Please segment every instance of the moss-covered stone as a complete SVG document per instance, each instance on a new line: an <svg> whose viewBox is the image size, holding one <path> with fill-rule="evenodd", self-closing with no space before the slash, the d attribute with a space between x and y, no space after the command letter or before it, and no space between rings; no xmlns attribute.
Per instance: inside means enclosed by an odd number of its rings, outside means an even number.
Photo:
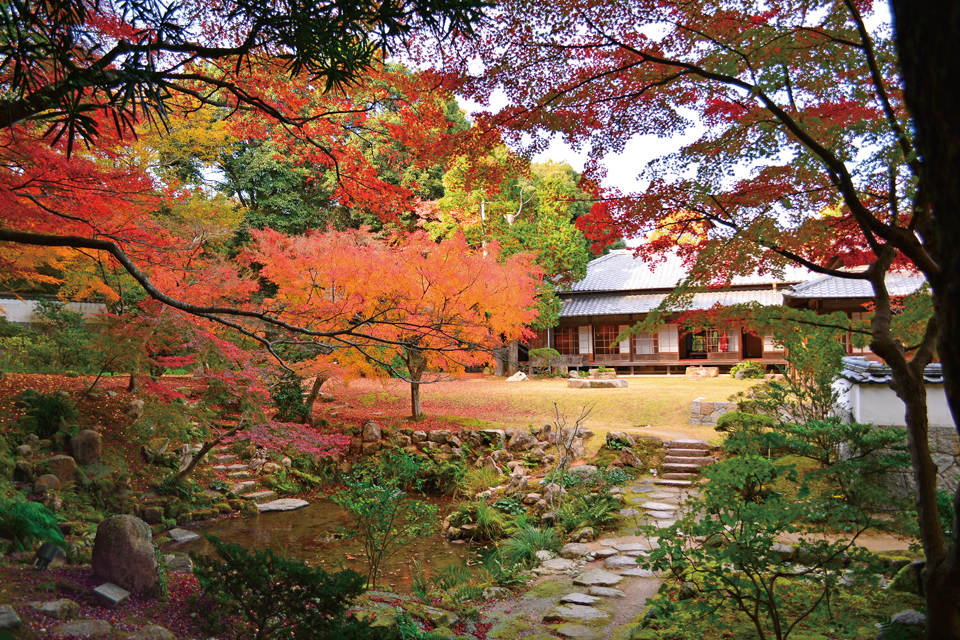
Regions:
<svg viewBox="0 0 960 640"><path fill-rule="evenodd" d="M221 514L227 514L233 511L231 505L225 502L215 504L213 508L217 510Z"/></svg>

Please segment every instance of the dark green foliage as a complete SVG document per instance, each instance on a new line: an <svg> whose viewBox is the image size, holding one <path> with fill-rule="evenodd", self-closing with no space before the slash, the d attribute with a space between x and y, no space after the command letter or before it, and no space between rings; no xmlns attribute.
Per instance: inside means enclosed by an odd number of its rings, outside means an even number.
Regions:
<svg viewBox="0 0 960 640"><path fill-rule="evenodd" d="M451 525L455 527L462 527L466 525L474 525L472 538L482 540L495 540L503 537L506 525L506 520L501 512L481 499L472 501L464 501L458 504L457 511L451 515Z"/></svg>
<svg viewBox="0 0 960 640"><path fill-rule="evenodd" d="M29 502L13 497L0 500L0 536L12 540L14 550L28 550L34 542L49 542L66 550L67 546L54 514L44 506L35 502Z"/></svg>
<svg viewBox="0 0 960 640"><path fill-rule="evenodd" d="M590 527L598 530L615 526L621 521L620 511L622 506L614 496L605 493L570 494L556 510L556 523L565 533L570 533L584 527Z"/></svg>
<svg viewBox="0 0 960 640"><path fill-rule="evenodd" d="M271 399L278 410L276 417L277 421L304 423L309 420L310 409L304 401L304 396L302 384L302 378L292 373L287 373L278 382L274 384L271 390Z"/></svg>
<svg viewBox="0 0 960 640"><path fill-rule="evenodd" d="M378 638L369 625L354 618L348 611L354 601L363 591L363 578L356 572L347 570L331 574L298 560L275 555L272 549L258 550L227 543L206 532L205 536L214 548L217 556L190 553L194 563L194 573L208 599L212 600L218 617L238 616L248 625L250 637L258 640L272 638L313 640L317 638L332 639Z"/></svg>
<svg viewBox="0 0 960 640"><path fill-rule="evenodd" d="M536 562L536 551L545 550L556 552L560 549L562 542L557 530L553 528L539 528L531 526L522 526L516 528L509 537L499 545L499 552L505 564L510 565L521 565L525 567L533 566Z"/></svg>
<svg viewBox="0 0 960 640"><path fill-rule="evenodd" d="M72 400L59 392L47 394L33 392L24 395L23 401L27 406L26 415L23 419L31 430L41 439L49 438L59 430L61 425L76 421L80 417Z"/></svg>
<svg viewBox="0 0 960 640"><path fill-rule="evenodd" d="M344 480L345 487L332 496L333 501L347 511L351 522L349 526L339 529L344 533L359 540L363 547L368 565L367 585L374 589L379 583L381 568L384 562L401 549L415 542L418 538L432 534L436 524L437 506L411 499L401 488L415 481L416 469L410 467L408 458L398 455L399 465L390 469L395 474L376 473L376 469L366 469Z"/></svg>
<svg viewBox="0 0 960 640"><path fill-rule="evenodd" d="M937 504L941 527L945 536L949 538L952 534L954 527L954 510L953 495L944 490L937 490Z"/></svg>
<svg viewBox="0 0 960 640"><path fill-rule="evenodd" d="M766 371L764 364L758 361L744 361L735 364L731 367L730 374L731 377L735 377L738 372L742 371L743 373L741 377L751 379L764 378Z"/></svg>
<svg viewBox="0 0 960 640"><path fill-rule="evenodd" d="M526 509L521 500L516 497L504 497L494 502L492 506L506 514L514 516L526 513Z"/></svg>

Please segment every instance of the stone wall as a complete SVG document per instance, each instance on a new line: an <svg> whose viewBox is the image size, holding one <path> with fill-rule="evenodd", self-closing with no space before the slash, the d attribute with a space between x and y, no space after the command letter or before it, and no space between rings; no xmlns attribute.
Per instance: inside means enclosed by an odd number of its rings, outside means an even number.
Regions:
<svg viewBox="0 0 960 640"><path fill-rule="evenodd" d="M716 426L718 418L727 413L737 410L737 402L715 401L710 401L704 398L700 397L691 402L689 421L689 425L700 426Z"/></svg>
<svg viewBox="0 0 960 640"><path fill-rule="evenodd" d="M933 461L938 466L938 488L952 493L956 491L960 474L960 443L956 429L951 426L936 426L930 425L928 439ZM907 467L903 469L886 473L880 479L881 485L887 488L893 497L902 498L914 495L915 487L911 468Z"/></svg>

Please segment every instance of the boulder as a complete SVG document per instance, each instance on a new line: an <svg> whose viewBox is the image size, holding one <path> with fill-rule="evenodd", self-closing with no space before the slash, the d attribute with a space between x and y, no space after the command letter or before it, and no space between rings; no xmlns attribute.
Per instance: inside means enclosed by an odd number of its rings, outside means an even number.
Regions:
<svg viewBox="0 0 960 640"><path fill-rule="evenodd" d="M17 447L16 452L16 456L22 458L26 458L32 456L33 451L30 445L26 444L22 444Z"/></svg>
<svg viewBox="0 0 960 640"><path fill-rule="evenodd" d="M78 464L83 465L91 464L99 460L101 453L101 437L99 433L88 429L80 432L71 438L69 444L69 449L73 457Z"/></svg>
<svg viewBox="0 0 960 640"><path fill-rule="evenodd" d="M447 439L450 434L449 430L436 430L427 432L427 441L442 445L447 443Z"/></svg>
<svg viewBox="0 0 960 640"><path fill-rule="evenodd" d="M626 446L635 446L635 441L632 436L624 432L616 431L611 431L606 434L606 442L608 445L613 442L616 442Z"/></svg>
<svg viewBox="0 0 960 640"><path fill-rule="evenodd" d="M157 625L153 625L141 629L127 636L127 640L176 640L176 636L171 632L163 627Z"/></svg>
<svg viewBox="0 0 960 640"><path fill-rule="evenodd" d="M560 557L567 559L576 559L585 556L589 551L588 545L580 543L568 543L562 547L560 551Z"/></svg>
<svg viewBox="0 0 960 640"><path fill-rule="evenodd" d="M619 460L623 466L635 468L643 468L643 462L629 449L621 449Z"/></svg>
<svg viewBox="0 0 960 640"><path fill-rule="evenodd" d="M483 458L482 465L483 467L489 469L495 473L499 475L503 473L502 469L498 466L491 456L486 456Z"/></svg>
<svg viewBox="0 0 960 640"><path fill-rule="evenodd" d="M22 622L15 609L10 605L5 604L0 606L0 629L5 630L11 630L19 628L21 626Z"/></svg>
<svg viewBox="0 0 960 640"><path fill-rule="evenodd" d="M520 382L529 380L529 378L526 374L519 370L518 372L507 378L505 382Z"/></svg>
<svg viewBox="0 0 960 640"><path fill-rule="evenodd" d="M44 474L37 479L34 485L34 490L38 493L44 493L48 491L59 491L61 487L61 483L58 477L52 474Z"/></svg>
<svg viewBox="0 0 960 640"><path fill-rule="evenodd" d="M895 591L905 592L920 596L923 596L923 590L922 572L925 565L925 561L914 561L902 568L896 575L891 582L889 589Z"/></svg>
<svg viewBox="0 0 960 640"><path fill-rule="evenodd" d="M574 543L581 543L593 541L596 535L594 529L590 527L585 527L573 533L570 538Z"/></svg>
<svg viewBox="0 0 960 640"><path fill-rule="evenodd" d="M380 426L374 422L370 421L363 424L362 437L363 442L367 443L380 442L382 438L382 430Z"/></svg>
<svg viewBox="0 0 960 640"><path fill-rule="evenodd" d="M140 594L153 589L157 580L157 565L150 527L142 520L131 515L117 515L105 519L98 525L92 555L91 564L95 575L136 594Z"/></svg>
<svg viewBox="0 0 960 640"><path fill-rule="evenodd" d="M135 420L139 419L143 414L145 406L145 402L140 399L132 399L127 408L127 414Z"/></svg>
<svg viewBox="0 0 960 640"><path fill-rule="evenodd" d="M511 476L508 484L505 490L505 495L510 496L521 492L525 492L528 482L526 477L521 474L516 474Z"/></svg>
<svg viewBox="0 0 960 640"><path fill-rule="evenodd" d="M537 439L524 429L515 429L507 444L507 449L512 450L526 450L531 448L537 443Z"/></svg>
<svg viewBox="0 0 960 640"><path fill-rule="evenodd" d="M509 462L513 460L513 455L508 451L501 449L491 452L490 456L498 465L502 465Z"/></svg>
<svg viewBox="0 0 960 640"><path fill-rule="evenodd" d="M175 573L193 573L193 564L191 559L189 556L180 554L168 554L162 556L162 561L166 564L168 572Z"/></svg>
<svg viewBox="0 0 960 640"><path fill-rule="evenodd" d="M51 458L47 461L50 472L56 476L63 483L76 481L76 476L77 466L76 461L73 457L65 455L58 455Z"/></svg>
<svg viewBox="0 0 960 640"><path fill-rule="evenodd" d="M94 619L88 619L72 621L55 627L53 631L55 636L63 636L85 638L109 636L113 630L111 623L104 620Z"/></svg>

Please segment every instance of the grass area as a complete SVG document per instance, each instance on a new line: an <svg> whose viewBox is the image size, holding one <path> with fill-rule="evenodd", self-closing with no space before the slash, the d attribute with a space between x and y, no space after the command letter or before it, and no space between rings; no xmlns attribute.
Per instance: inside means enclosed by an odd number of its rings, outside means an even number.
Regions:
<svg viewBox="0 0 960 640"><path fill-rule="evenodd" d="M720 401L757 383L751 380L736 380L727 376L702 380L688 380L681 376L627 377L629 387L621 389L571 389L564 379L531 380L523 382L508 383L504 379L481 375L468 375L454 381L446 381L424 386L422 390L424 412L429 416L440 417L465 427L538 427L555 419L555 404L569 425L573 424L582 407L592 408L586 426L598 433L614 430L636 430L665 438L689 437L717 440L712 427L695 427L687 425L690 403L698 397ZM331 390L338 402L322 407L321 412L333 411L343 418L361 419L363 413L373 420L377 417L399 417L409 415L409 390L406 384L398 380L379 381L359 380L346 387L336 387Z"/></svg>

